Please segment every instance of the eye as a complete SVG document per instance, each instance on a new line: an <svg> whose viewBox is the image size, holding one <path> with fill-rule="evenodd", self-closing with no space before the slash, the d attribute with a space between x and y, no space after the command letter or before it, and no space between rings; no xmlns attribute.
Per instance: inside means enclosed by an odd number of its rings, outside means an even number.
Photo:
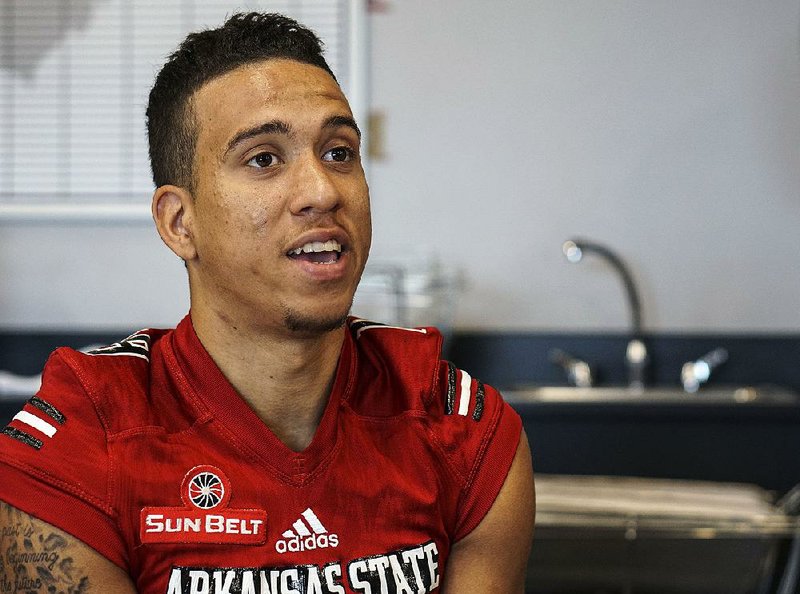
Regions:
<svg viewBox="0 0 800 594"><path fill-rule="evenodd" d="M259 153L250 159L247 163L248 166L259 168L266 168L270 167L274 165L278 162L276 155L267 152Z"/></svg>
<svg viewBox="0 0 800 594"><path fill-rule="evenodd" d="M339 146L341 147L336 147L326 152L323 156L323 161L342 162L352 161L355 157L355 151L345 146Z"/></svg>

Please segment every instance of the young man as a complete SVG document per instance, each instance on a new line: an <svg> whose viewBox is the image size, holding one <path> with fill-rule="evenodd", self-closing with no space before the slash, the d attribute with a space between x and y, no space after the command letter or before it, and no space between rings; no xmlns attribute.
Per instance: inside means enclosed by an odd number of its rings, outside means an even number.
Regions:
<svg viewBox="0 0 800 594"><path fill-rule="evenodd" d="M171 594L324 594L521 593L533 526L533 486L530 456L519 418L492 389L438 358L442 337L433 329L398 329L347 317L369 251L371 230L368 190L359 156L360 134L346 100L322 56L318 38L295 22L279 15L235 15L220 29L190 35L161 71L149 98L148 123L154 179L153 216L164 243L187 264L192 310L174 331L144 330L112 346L86 354L59 348L47 364L41 390L0 434L0 591Z"/></svg>

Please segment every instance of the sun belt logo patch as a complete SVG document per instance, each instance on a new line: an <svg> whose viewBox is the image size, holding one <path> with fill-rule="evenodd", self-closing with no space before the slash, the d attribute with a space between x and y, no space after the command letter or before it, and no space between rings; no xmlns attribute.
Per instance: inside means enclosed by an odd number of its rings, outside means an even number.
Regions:
<svg viewBox="0 0 800 594"><path fill-rule="evenodd" d="M230 482L224 473L214 466L202 465L189 470L183 480L180 492L184 507L146 507L141 510L140 523L141 543L218 543L252 545L263 544L266 540L266 511L257 509L227 509L232 494Z"/></svg>
<svg viewBox="0 0 800 594"><path fill-rule="evenodd" d="M229 492L226 488L221 476L210 470L204 470L193 474L188 482L187 493L188 498L192 504L201 509L210 509L218 506Z"/></svg>

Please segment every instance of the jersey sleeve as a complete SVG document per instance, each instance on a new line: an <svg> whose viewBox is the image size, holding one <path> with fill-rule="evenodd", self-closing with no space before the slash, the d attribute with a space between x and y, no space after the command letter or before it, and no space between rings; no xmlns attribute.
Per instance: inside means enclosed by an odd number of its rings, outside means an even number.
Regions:
<svg viewBox="0 0 800 594"><path fill-rule="evenodd" d="M97 409L71 366L66 362L64 353L59 350L51 356L44 370L41 388L37 394L25 403L24 407L0 433L0 499L17 508L74 536L123 568L127 567L127 557L114 512L109 502L112 487L107 434Z"/></svg>
<svg viewBox="0 0 800 594"><path fill-rule="evenodd" d="M447 361L441 361L439 368L436 395L441 415L435 429L435 437L448 459L461 489L452 536L454 543L466 536L477 526L492 506L504 483L519 444L522 427L521 417L502 398L498 391L476 379Z"/></svg>

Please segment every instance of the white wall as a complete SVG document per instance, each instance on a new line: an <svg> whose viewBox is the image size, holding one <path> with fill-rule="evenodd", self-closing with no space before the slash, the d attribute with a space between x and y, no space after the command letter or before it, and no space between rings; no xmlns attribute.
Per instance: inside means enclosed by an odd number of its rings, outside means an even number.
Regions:
<svg viewBox="0 0 800 594"><path fill-rule="evenodd" d="M475 328L572 330L625 328L627 316L620 285L606 266L596 260L569 266L560 254L561 241L576 234L609 244L626 258L641 286L646 327L658 331L800 331L800 324L800 146L800 8L795 0L708 0L511 0L502 2L397 0L372 17L373 106L387 115L386 158L371 165L376 257L403 259L407 251L435 253L445 265L464 269L469 282L458 309L457 326ZM0 327L131 327L172 324L186 311L185 274L148 225L54 225L0 224Z"/></svg>
<svg viewBox="0 0 800 594"><path fill-rule="evenodd" d="M183 263L163 245L152 224L137 224L0 224L0 328L131 329L175 325L188 310L188 285Z"/></svg>
<svg viewBox="0 0 800 594"><path fill-rule="evenodd" d="M373 18L374 106L387 113L387 160L372 166L377 250L393 241L430 246L445 261L468 269L471 285L457 317L461 326L583 329L624 327L627 319L621 287L605 265L594 261L569 266L559 250L566 237L579 234L612 245L628 260L642 288L646 326L661 330L691 329L796 331L800 326L800 108L800 12L797 0L646 0L520 0L499 2L402 0Z"/></svg>

